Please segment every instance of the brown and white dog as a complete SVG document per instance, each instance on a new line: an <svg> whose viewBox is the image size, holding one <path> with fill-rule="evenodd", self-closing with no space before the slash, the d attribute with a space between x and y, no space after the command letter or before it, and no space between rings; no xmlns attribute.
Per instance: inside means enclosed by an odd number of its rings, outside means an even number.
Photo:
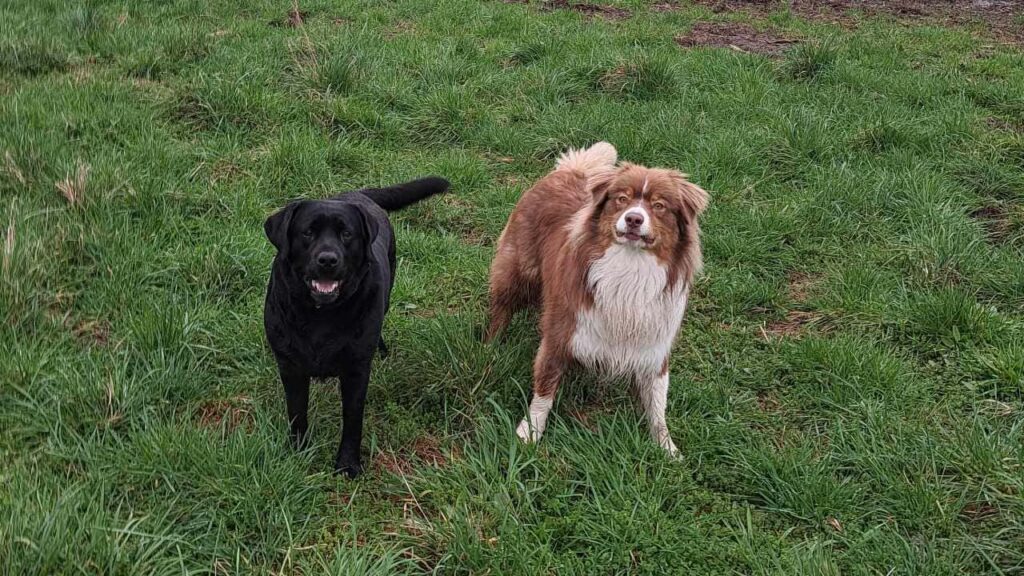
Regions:
<svg viewBox="0 0 1024 576"><path fill-rule="evenodd" d="M702 260L697 217L707 207L708 195L679 172L624 163L617 165L617 152L611 144L602 141L585 150L571 150L564 154L551 172L523 194L501 236L490 274L490 322L484 338L490 341L504 329L517 309L541 304L541 342L534 364L533 396L527 417L518 425L517 434L525 442L537 441L543 433L560 379L571 364L579 363L609 375L630 376L637 387L654 441L673 455L678 452L669 434L665 418L669 380L669 357L675 336L682 321L693 276L701 269Z"/></svg>

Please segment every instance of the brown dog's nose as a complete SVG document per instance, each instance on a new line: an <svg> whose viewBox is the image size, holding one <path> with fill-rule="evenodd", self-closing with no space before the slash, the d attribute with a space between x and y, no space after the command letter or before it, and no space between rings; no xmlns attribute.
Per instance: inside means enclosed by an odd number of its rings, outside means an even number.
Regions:
<svg viewBox="0 0 1024 576"><path fill-rule="evenodd" d="M644 221L644 216L639 213L628 213L625 217L626 224L630 228L637 228L643 225Z"/></svg>
<svg viewBox="0 0 1024 576"><path fill-rule="evenodd" d="M322 266L327 267L333 267L337 265L339 260L337 253L329 251L320 252L317 256L317 263Z"/></svg>

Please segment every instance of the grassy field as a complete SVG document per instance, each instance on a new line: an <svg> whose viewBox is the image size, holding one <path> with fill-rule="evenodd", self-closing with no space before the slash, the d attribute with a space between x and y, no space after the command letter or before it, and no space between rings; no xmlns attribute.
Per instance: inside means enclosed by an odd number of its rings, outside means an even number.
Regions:
<svg viewBox="0 0 1024 576"><path fill-rule="evenodd" d="M1024 565L1024 53L989 37L983 25L950 26L853 13L829 20L777 7L738 11L624 1L593 10L558 2L301 0L297 16L288 2L14 0L0 7L0 560L3 574L335 573L612 574L1020 574ZM550 169L559 150L609 139L626 160L681 168L713 195L703 226L706 264L673 358L668 421L683 458L669 461L652 442L627 390L577 373L563 387L547 433L538 447L519 445L512 427L525 411L536 335L532 317L520 317L506 340L490 347L479 343L493 244L522 189ZM450 178L453 192L396 215L400 271L385 332L392 354L376 364L368 402L364 476L352 482L329 474L340 418L335 387L318 385L312 398L313 450L301 455L287 448L283 396L261 327L262 298L273 250L261 232L263 219L287 201L428 174ZM697 22L742 22L789 42L775 55L677 44Z"/></svg>

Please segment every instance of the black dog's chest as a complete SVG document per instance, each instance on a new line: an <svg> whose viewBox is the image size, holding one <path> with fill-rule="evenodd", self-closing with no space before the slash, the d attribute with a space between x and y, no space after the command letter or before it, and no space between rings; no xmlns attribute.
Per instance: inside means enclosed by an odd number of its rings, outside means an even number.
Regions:
<svg viewBox="0 0 1024 576"><path fill-rule="evenodd" d="M271 313L267 319L267 335L271 347L278 358L311 376L337 376L355 359L372 355L379 340L380 323L372 307L357 314L333 313L329 310L314 310L308 315L293 315L283 318Z"/></svg>
<svg viewBox="0 0 1024 576"><path fill-rule="evenodd" d="M346 360L364 351L356 349L364 338L364 329L357 326L347 326L342 323L333 323L329 327L315 322L298 333L289 352L295 362L305 367L312 376L329 376L336 375L345 368ZM373 346L362 345L372 353Z"/></svg>

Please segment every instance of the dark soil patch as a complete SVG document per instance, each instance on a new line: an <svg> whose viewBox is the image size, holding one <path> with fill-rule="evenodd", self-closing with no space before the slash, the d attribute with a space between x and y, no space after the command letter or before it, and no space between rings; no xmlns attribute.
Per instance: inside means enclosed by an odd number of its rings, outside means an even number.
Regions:
<svg viewBox="0 0 1024 576"><path fill-rule="evenodd" d="M787 277L788 293L791 300L800 303L805 302L808 298L819 278L800 271L794 271L789 273Z"/></svg>
<svg viewBox="0 0 1024 576"><path fill-rule="evenodd" d="M794 44L796 40L785 38L766 31L760 31L749 25L740 23L718 22L697 22L689 32L675 38L676 43L684 47L699 47L703 46L721 48L728 48L739 51L775 56L779 55L789 46Z"/></svg>
<svg viewBox="0 0 1024 576"><path fill-rule="evenodd" d="M238 398L211 400L201 405L197 412L197 419L200 425L207 428L222 428L230 432L241 426L247 429L252 425L253 419L250 409L251 400L246 397L236 397Z"/></svg>
<svg viewBox="0 0 1024 576"><path fill-rule="evenodd" d="M271 21L269 25L276 27L281 27L296 28L302 26L309 16L308 12L299 10L295 7L292 7L284 19Z"/></svg>
<svg viewBox="0 0 1024 576"><path fill-rule="evenodd" d="M991 518L998 516L998 508L987 502L972 502L965 505L960 512L960 517L971 523L982 522Z"/></svg>
<svg viewBox="0 0 1024 576"><path fill-rule="evenodd" d="M678 2L659 2L651 5L651 10L655 12L670 12L678 9L679 7Z"/></svg>
<svg viewBox="0 0 1024 576"><path fill-rule="evenodd" d="M413 33L416 31L416 27L413 22L406 20L400 20L395 23L383 33L384 37L390 39L404 34Z"/></svg>
<svg viewBox="0 0 1024 576"><path fill-rule="evenodd" d="M425 436L417 439L413 444L412 451L421 462L437 467L445 467L448 463L448 459L442 451L439 443L437 439L429 436Z"/></svg>
<svg viewBox="0 0 1024 576"><path fill-rule="evenodd" d="M993 129L1010 132L1019 132L1024 133L1024 125L1014 123L998 117L988 117L986 120L986 124Z"/></svg>
<svg viewBox="0 0 1024 576"><path fill-rule="evenodd" d="M598 16L614 20L619 20L631 17L631 12L624 9L611 6L596 4L590 4L578 2L571 2L567 0L545 0L543 6L543 10L566 9L574 11L590 16Z"/></svg>
<svg viewBox="0 0 1024 576"><path fill-rule="evenodd" d="M1024 14L1024 3L1019 0L790 0L788 8L795 14L808 19L833 22L847 27L856 25L856 14L891 17L905 24L917 24L926 23L961 26L982 23L986 25L989 35L1000 40L1017 44L1024 44L1024 28L1018 19ZM776 11L787 6L775 0L694 0L695 4L704 5L716 12L744 11L763 14Z"/></svg>
<svg viewBox="0 0 1024 576"><path fill-rule="evenodd" d="M974 210L969 214L971 218L976 220L981 224L985 231L987 238L994 243L1001 243L1007 240L1011 233L1012 229L1010 221L1010 217L1006 207L1000 204L990 204Z"/></svg>
<svg viewBox="0 0 1024 576"><path fill-rule="evenodd" d="M404 476L409 474L418 466L428 465L437 468L445 467L448 463L448 458L443 452L437 439L425 436L416 439L410 447L396 452L380 452L374 461L375 466L397 476Z"/></svg>
<svg viewBox="0 0 1024 576"><path fill-rule="evenodd" d="M71 328L72 333L78 341L91 345L104 346L110 341L110 328L109 324L102 320L94 320L80 320L74 324Z"/></svg>
<svg viewBox="0 0 1024 576"><path fill-rule="evenodd" d="M771 337L784 338L796 338L801 336L814 324L821 320L821 316L813 312L794 310L790 310L783 319L775 321L768 322L764 328L765 338L770 339Z"/></svg>
<svg viewBox="0 0 1024 576"><path fill-rule="evenodd" d="M568 0L543 0L540 4L541 11L566 10L571 10L585 15L589 17L597 16L612 20L620 20L628 18L633 14L628 10L612 6L597 4L592 4L581 2L575 2ZM511 4L530 4L530 0L503 0L504 3Z"/></svg>
<svg viewBox="0 0 1024 576"><path fill-rule="evenodd" d="M781 405L774 392L763 390L757 392L755 399L759 410L765 413L775 413L781 411Z"/></svg>

